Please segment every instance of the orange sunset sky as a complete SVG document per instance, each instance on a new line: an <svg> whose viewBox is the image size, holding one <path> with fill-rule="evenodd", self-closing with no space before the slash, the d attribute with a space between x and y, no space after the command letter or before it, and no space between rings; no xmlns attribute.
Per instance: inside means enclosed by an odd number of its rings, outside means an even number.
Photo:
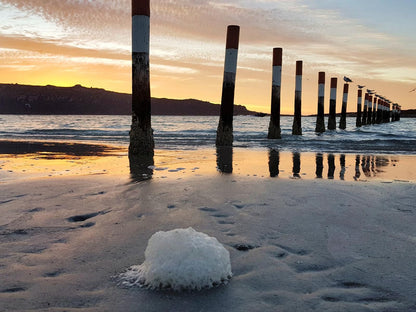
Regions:
<svg viewBox="0 0 416 312"><path fill-rule="evenodd" d="M416 0L368 0L364 1L312 0L151 0L151 89L153 97L193 98L219 103L221 98L226 28L230 24L240 25L240 44L235 95L235 102L257 111L270 112L270 105L273 47L283 47L282 113L293 113L296 60L303 60L303 115L316 113L318 71L326 71L327 81L325 111L328 111L330 77L339 77L337 112L341 106L343 75L352 78L347 111L355 111L357 84L361 84L402 105L402 109L416 109L416 91L411 92L416 86L416 19ZM121 92L131 93L131 0L0 0L0 83L70 86L77 84Z"/></svg>

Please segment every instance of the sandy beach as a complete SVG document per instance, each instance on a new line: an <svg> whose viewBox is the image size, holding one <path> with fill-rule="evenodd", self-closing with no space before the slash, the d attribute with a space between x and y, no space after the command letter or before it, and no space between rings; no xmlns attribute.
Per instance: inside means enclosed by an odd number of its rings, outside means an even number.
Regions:
<svg viewBox="0 0 416 312"><path fill-rule="evenodd" d="M300 171L297 171L298 156L290 153L279 153L276 175L276 156L268 151L238 150L219 158L215 150L193 151L156 151L153 166L143 173L135 173L132 180L125 150L112 148L89 154L69 153L67 148L53 151L44 147L22 152L15 146L0 155L0 311L317 311L416 311L416 234L415 225L416 176L412 164L415 156L378 155L369 159L369 171L365 171L366 156L359 155L359 177L354 166L357 155L345 155L345 166L340 155L334 155L335 171L329 170L330 155L323 155L322 178L319 178L319 154L300 154ZM124 288L119 285L117 276L132 265L143 263L148 238L157 231L191 227L218 239L230 251L233 277L229 284L198 292L153 291L136 287Z"/></svg>

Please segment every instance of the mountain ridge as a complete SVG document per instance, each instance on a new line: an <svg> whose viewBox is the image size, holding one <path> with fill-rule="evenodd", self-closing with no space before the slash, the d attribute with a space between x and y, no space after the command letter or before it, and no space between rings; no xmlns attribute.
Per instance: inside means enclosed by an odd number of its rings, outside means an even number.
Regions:
<svg viewBox="0 0 416 312"><path fill-rule="evenodd" d="M42 86L15 84L0 84L0 114L33 114L46 115L50 114L65 115L131 115L131 94L116 92L98 88L90 88L84 87L78 84L72 87L59 87L50 85ZM157 98L152 98L152 115L187 115L204 116L219 115L221 105L195 99L179 99ZM254 115L258 112L248 110L244 105L234 105L234 115Z"/></svg>

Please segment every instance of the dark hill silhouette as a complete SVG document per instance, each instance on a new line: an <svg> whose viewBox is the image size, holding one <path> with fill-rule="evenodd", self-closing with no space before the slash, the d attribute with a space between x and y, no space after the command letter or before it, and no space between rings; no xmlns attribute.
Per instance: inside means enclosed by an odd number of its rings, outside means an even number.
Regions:
<svg viewBox="0 0 416 312"><path fill-rule="evenodd" d="M64 114L85 115L89 114L106 115L131 115L131 94L119 93L96 88L86 88L79 85L71 87L58 87L49 85L45 86L36 86L13 84L0 84L0 114ZM220 105L194 99L177 100L162 98L152 98L152 115L219 115ZM234 110L234 115L253 115L257 112L247 110L245 106L235 105Z"/></svg>

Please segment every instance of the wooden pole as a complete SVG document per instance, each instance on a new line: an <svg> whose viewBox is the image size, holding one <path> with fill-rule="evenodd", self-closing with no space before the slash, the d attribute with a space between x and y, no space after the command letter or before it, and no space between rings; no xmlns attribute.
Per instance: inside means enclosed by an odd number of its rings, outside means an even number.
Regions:
<svg viewBox="0 0 416 312"><path fill-rule="evenodd" d="M237 66L237 61L239 41L239 35L240 27L236 25L229 25L227 28L226 51L225 56L224 71L222 95L221 101L220 118L217 131L216 144L218 146L232 146L233 140L233 118L234 104L235 82Z"/></svg>
<svg viewBox="0 0 416 312"><path fill-rule="evenodd" d="M362 101L362 91L360 88L358 91L357 104L357 108L356 123L356 127L361 127L361 119Z"/></svg>
<svg viewBox="0 0 416 312"><path fill-rule="evenodd" d="M347 83L344 84L343 93L343 100L342 105L341 116L339 126L340 129L346 129L346 114L347 110L348 92L349 85Z"/></svg>
<svg viewBox="0 0 416 312"><path fill-rule="evenodd" d="M330 101L329 113L328 122L328 129L331 130L335 130L336 128L336 105L337 85L337 78L331 78L331 82Z"/></svg>
<svg viewBox="0 0 416 312"><path fill-rule="evenodd" d="M377 98L378 97L374 96L373 101L373 105L372 120L371 119L372 124L376 124L377 108L376 109L377 105Z"/></svg>
<svg viewBox="0 0 416 312"><path fill-rule="evenodd" d="M132 0L132 122L130 134L129 156L148 155L154 156L154 148L153 131L151 127L151 106L150 85L149 62L150 15L150 5L149 0Z"/></svg>
<svg viewBox="0 0 416 312"><path fill-rule="evenodd" d="M368 98L368 107L367 120L366 124L369 125L371 125L372 113L372 97L373 99L372 95L369 95Z"/></svg>
<svg viewBox="0 0 416 312"><path fill-rule="evenodd" d="M325 83L325 72L319 72L318 77L318 99L317 116L315 132L320 133L321 133L325 132L324 111L324 103Z"/></svg>
<svg viewBox="0 0 416 312"><path fill-rule="evenodd" d="M302 70L303 62L301 61L297 61L296 64L296 75L295 94L295 98L294 117L292 129L292 135L302 135L301 120L301 107L302 85Z"/></svg>
<svg viewBox="0 0 416 312"><path fill-rule="evenodd" d="M362 117L362 125L366 125L367 123L368 104L368 93L365 93L365 97L364 106Z"/></svg>
<svg viewBox="0 0 416 312"><path fill-rule="evenodd" d="M272 84L271 107L271 114L268 132L268 139L281 139L280 116L280 108L281 104L280 100L281 90L281 84L282 62L282 48L274 48L273 51L272 76Z"/></svg>
<svg viewBox="0 0 416 312"><path fill-rule="evenodd" d="M379 124L381 123L382 115L382 107L381 105L382 101L379 97L377 100L377 110L376 123Z"/></svg>

